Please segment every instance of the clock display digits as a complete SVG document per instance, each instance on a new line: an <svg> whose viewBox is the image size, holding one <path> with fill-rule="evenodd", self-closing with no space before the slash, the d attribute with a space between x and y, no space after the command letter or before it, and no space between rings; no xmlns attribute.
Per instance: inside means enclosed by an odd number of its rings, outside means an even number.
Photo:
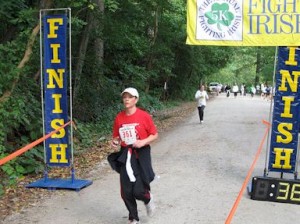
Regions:
<svg viewBox="0 0 300 224"><path fill-rule="evenodd" d="M281 200L285 200L287 199L289 194L290 184L288 183L283 182L279 182L278 191L276 199Z"/></svg>
<svg viewBox="0 0 300 224"><path fill-rule="evenodd" d="M264 180L260 180L258 181L257 182L256 188L255 190L255 194L257 199L265 199L267 197L268 189L268 181Z"/></svg>
<svg viewBox="0 0 300 224"><path fill-rule="evenodd" d="M300 184L293 184L292 188L291 193L290 199L293 201L299 201L300 203Z"/></svg>

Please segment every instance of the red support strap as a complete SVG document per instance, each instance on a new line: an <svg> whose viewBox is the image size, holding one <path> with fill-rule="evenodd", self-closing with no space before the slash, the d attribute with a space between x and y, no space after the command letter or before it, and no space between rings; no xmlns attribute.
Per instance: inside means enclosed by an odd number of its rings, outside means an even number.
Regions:
<svg viewBox="0 0 300 224"><path fill-rule="evenodd" d="M64 128L72 122L70 121L65 124L57 129L44 136L39 139L38 139L22 148L11 154L1 159L0 160L0 166L4 164L18 156L31 149L35 146L39 144L50 137L54 134L58 132L60 130Z"/></svg>

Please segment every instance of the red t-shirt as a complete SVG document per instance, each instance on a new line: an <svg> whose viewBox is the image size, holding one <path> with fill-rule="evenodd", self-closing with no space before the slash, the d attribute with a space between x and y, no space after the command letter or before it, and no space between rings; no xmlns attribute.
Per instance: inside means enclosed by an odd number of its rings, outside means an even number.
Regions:
<svg viewBox="0 0 300 224"><path fill-rule="evenodd" d="M157 132L156 126L155 126L151 116L146 112L138 108L134 114L130 115L126 115L125 111L120 111L122 112L118 113L115 119L113 127L113 138L118 137L122 140L121 143L122 146L127 146L126 142L125 144L125 139L132 138L137 140L141 140L147 138L150 134L155 135Z"/></svg>

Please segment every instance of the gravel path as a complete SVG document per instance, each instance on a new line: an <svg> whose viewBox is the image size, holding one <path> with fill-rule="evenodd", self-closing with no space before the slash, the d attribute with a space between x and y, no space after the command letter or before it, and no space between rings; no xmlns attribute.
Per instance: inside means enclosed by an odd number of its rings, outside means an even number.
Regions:
<svg viewBox="0 0 300 224"><path fill-rule="evenodd" d="M205 110L204 124L200 124L196 108L194 113L174 129L161 135L158 141L152 145L153 165L156 172L160 177L152 183L152 189L157 208L154 217L148 219L143 203L138 204L141 223L156 224L215 224L224 223L238 194L253 160L265 130L262 120L269 120L270 103L257 97L253 98L247 97L227 98L221 95L209 102ZM18 214L7 217L2 223L17 224L65 224L120 224L127 223L127 211L119 195L119 179L118 174L112 171L106 162L97 167L89 176L94 181L92 185L78 192L68 191L53 191L52 197L36 204ZM276 224L299 223L300 209L297 205L257 201L251 200L245 191L232 221L233 224ZM252 176L263 174L266 152L266 145L259 159Z"/></svg>

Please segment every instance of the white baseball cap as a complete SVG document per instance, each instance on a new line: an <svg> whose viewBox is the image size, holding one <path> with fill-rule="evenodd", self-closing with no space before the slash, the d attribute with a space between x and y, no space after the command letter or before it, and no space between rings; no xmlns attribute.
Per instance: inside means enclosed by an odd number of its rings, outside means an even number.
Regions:
<svg viewBox="0 0 300 224"><path fill-rule="evenodd" d="M130 88L126 88L121 94L122 97L124 93L128 93L133 96L139 98L139 94L137 90L135 88L129 87Z"/></svg>

